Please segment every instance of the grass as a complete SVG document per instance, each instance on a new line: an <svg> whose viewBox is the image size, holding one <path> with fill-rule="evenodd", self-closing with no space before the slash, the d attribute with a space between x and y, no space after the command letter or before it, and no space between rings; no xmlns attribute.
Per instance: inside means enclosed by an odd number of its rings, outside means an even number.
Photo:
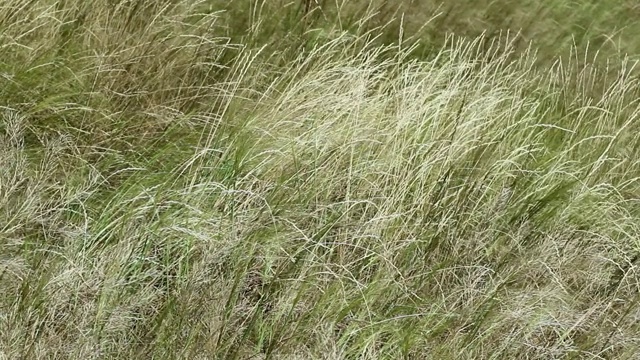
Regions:
<svg viewBox="0 0 640 360"><path fill-rule="evenodd" d="M633 28L633 14L621 4L604 11L595 3L571 14L557 33L549 20L567 15L568 2L506 3L509 16L496 16L486 4L444 7L445 17L412 10L399 22L391 21L396 11L373 2L366 12L356 2L324 3L301 19L301 4L273 2L68 0L62 1L5 2L0 9L0 110L0 294L0 358L325 359L473 359L552 358L633 359L638 352L640 195L639 85L634 59L637 44L621 31L619 49L586 47L587 38L596 44L614 17ZM533 16L521 35L505 32L524 15ZM429 25L414 32L421 20Z"/></svg>

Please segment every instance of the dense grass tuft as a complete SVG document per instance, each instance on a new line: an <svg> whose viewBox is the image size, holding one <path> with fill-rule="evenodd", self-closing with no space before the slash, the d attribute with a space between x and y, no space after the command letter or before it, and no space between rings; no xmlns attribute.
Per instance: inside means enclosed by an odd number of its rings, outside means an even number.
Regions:
<svg viewBox="0 0 640 360"><path fill-rule="evenodd" d="M0 358L335 359L475 359L554 358L633 359L638 352L640 220L640 91L634 58L604 49L598 54L577 42L569 46L534 29L548 21L532 22L519 35L498 24L482 35L474 22L461 31L463 18L451 14L433 17L415 11L402 17L404 33L392 19L401 13L373 2L364 10L357 2L305 4L255 1L66 1L7 1L0 10L0 294ZM452 27L460 35L447 35L427 25L421 33L412 27L421 19ZM587 39L609 23L595 22L580 35ZM510 3L509 11L524 16L533 5ZM544 2L534 6L546 14L565 14ZM600 10L596 5L575 14L580 19ZM554 54L545 43L561 44ZM418 6L407 1L399 9ZM523 34L535 37L532 45Z"/></svg>

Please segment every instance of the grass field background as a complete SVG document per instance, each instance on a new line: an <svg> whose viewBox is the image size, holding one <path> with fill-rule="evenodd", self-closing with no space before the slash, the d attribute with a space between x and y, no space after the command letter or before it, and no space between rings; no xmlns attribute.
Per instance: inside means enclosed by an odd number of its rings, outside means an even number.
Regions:
<svg viewBox="0 0 640 360"><path fill-rule="evenodd" d="M640 91L636 61L640 48L640 8L631 1L484 1L314 2L308 7L297 1L8 0L0 5L0 300L0 359L551 359L634 359L640 350L638 257L640 253Z"/></svg>

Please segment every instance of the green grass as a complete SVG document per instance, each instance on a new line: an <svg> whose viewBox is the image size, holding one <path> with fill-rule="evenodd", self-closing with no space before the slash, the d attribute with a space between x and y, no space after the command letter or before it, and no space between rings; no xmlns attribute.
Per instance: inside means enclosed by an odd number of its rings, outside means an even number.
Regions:
<svg viewBox="0 0 640 360"><path fill-rule="evenodd" d="M437 17L437 3L398 2L399 10L380 2L363 9L360 1L323 3L304 17L298 1L60 1L6 1L0 8L0 339L0 358L217 359L633 359L638 352L640 217L640 89L634 61L639 46L632 34L635 13L623 3L575 6L563 1L446 3ZM622 28L617 49L601 38ZM522 36L505 32L522 28Z"/></svg>

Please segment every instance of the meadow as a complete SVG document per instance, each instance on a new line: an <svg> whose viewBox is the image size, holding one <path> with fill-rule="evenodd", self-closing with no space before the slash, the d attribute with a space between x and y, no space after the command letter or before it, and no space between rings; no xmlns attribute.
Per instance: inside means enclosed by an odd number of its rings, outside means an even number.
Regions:
<svg viewBox="0 0 640 360"><path fill-rule="evenodd" d="M640 351L640 81L636 59L640 53L640 8L631 1L424 1L399 1L175 0L5 0L0 6L0 345L0 359L635 359Z"/></svg>

